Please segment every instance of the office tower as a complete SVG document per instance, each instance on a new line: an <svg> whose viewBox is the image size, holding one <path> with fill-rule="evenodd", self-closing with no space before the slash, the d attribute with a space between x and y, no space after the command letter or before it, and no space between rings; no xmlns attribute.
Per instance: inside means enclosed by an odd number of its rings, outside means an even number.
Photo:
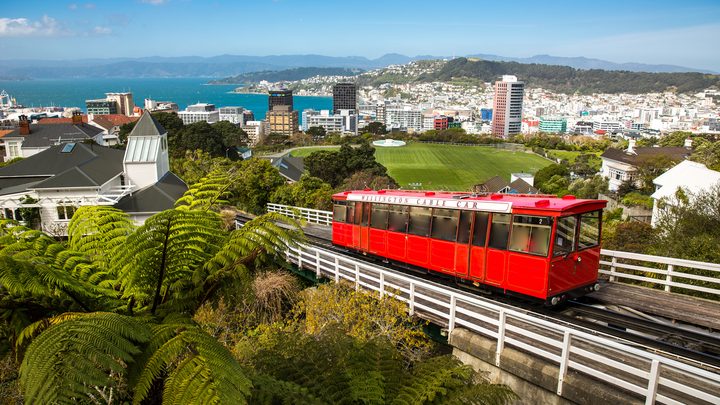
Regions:
<svg viewBox="0 0 720 405"><path fill-rule="evenodd" d="M122 92L118 93L106 93L107 101L114 101L117 105L117 113L129 116L133 116L135 106L132 93L128 92Z"/></svg>
<svg viewBox="0 0 720 405"><path fill-rule="evenodd" d="M268 112L274 111L275 107L282 106L289 106L289 110L292 111L293 109L293 99L292 90L282 89L269 89Z"/></svg>
<svg viewBox="0 0 720 405"><path fill-rule="evenodd" d="M339 114L339 110L353 110L357 111L357 89L355 83L338 83L333 86L333 114Z"/></svg>
<svg viewBox="0 0 720 405"><path fill-rule="evenodd" d="M516 76L508 75L503 75L502 80L495 83L495 92L493 104L493 112L492 133L496 136L506 138L511 135L518 134L521 132L522 110L524 91L524 82L518 81Z"/></svg>

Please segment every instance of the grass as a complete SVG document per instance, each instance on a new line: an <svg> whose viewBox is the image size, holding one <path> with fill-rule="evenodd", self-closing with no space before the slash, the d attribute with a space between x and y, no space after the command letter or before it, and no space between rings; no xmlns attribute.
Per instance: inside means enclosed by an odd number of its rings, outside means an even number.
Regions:
<svg viewBox="0 0 720 405"><path fill-rule="evenodd" d="M577 151L555 150L547 150L548 157L554 159L563 159L567 160L571 164L574 162L576 157L582 154L593 154L599 156L602 152L587 152Z"/></svg>
<svg viewBox="0 0 720 405"><path fill-rule="evenodd" d="M510 172L534 172L550 164L548 160L531 153L509 151L486 146L465 146L411 143L406 146L388 148L376 147L375 156L380 163L387 167L390 175L396 179L402 188L412 188L409 183L422 183L421 189L450 190L463 191L494 176L498 175L509 180ZM293 156L308 156L314 149L301 149L291 152Z"/></svg>

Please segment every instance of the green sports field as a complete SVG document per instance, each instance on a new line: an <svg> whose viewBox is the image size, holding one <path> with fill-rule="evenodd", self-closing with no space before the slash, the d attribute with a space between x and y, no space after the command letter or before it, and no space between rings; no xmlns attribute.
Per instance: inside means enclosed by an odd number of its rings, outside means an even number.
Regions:
<svg viewBox="0 0 720 405"><path fill-rule="evenodd" d="M376 159L388 168L389 174L397 180L402 188L412 188L409 183L421 183L420 188L427 189L463 191L496 175L502 176L508 179L512 172L534 172L551 163L550 161L531 153L521 152L513 152L486 146L465 146L412 143L404 147L376 148ZM301 149L291 152L293 156L307 156L315 149Z"/></svg>

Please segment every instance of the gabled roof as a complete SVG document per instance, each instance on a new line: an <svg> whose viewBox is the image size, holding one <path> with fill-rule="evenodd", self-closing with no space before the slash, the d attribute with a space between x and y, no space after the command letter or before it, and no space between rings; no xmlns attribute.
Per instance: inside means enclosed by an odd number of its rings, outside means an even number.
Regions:
<svg viewBox="0 0 720 405"><path fill-rule="evenodd" d="M472 191L483 193L497 193L507 187L510 183L506 180L499 176L495 176L482 183L474 186Z"/></svg>
<svg viewBox="0 0 720 405"><path fill-rule="evenodd" d="M0 130L0 138L2 138L14 132L14 130Z"/></svg>
<svg viewBox="0 0 720 405"><path fill-rule="evenodd" d="M125 197L114 206L126 212L145 213L150 213L159 212L168 209L173 208L175 201L183 195L187 191L188 187L181 179L171 172L167 172L158 182L152 185L148 186Z"/></svg>
<svg viewBox="0 0 720 405"><path fill-rule="evenodd" d="M645 159L655 156L667 156L673 160L682 160L689 156L692 151L689 149L682 147L636 147L634 150L635 154L629 154L624 150L612 148L606 150L600 157L624 163L635 166L639 164Z"/></svg>
<svg viewBox="0 0 720 405"><path fill-rule="evenodd" d="M657 199L674 195L678 188L681 187L691 192L696 193L714 186L720 182L720 172L709 169L704 165L699 163L686 160L681 162L653 180L653 183L660 187L650 197Z"/></svg>
<svg viewBox="0 0 720 405"><path fill-rule="evenodd" d="M519 178L512 182L508 185L509 189L508 193L523 194L537 194L538 190L524 180Z"/></svg>
<svg viewBox="0 0 720 405"><path fill-rule="evenodd" d="M57 117L49 117L47 118L42 118L37 122L42 125L49 124L73 124L73 118ZM88 116L84 114L82 116L82 123L88 123Z"/></svg>
<svg viewBox="0 0 720 405"><path fill-rule="evenodd" d="M92 121L96 124L108 130L109 130L116 126L119 126L137 121L138 121L139 117L129 117L122 114L106 114L104 115L94 115Z"/></svg>
<svg viewBox="0 0 720 405"><path fill-rule="evenodd" d="M304 172L304 162L302 158L293 157L289 156L283 156L279 158L269 158L271 164L279 170L281 175L291 181L298 182Z"/></svg>
<svg viewBox="0 0 720 405"><path fill-rule="evenodd" d="M8 134L4 138L18 137L23 139L22 147L36 148L47 147L65 142L81 141L93 138L103 130L94 126L85 124L77 125L60 123L62 124L30 124L30 134L26 135L20 135L19 128Z"/></svg>
<svg viewBox="0 0 720 405"><path fill-rule="evenodd" d="M133 129L129 135L130 136L139 136L158 135L162 135L168 133L159 122L146 110L145 110Z"/></svg>
<svg viewBox="0 0 720 405"><path fill-rule="evenodd" d="M67 144L53 146L39 153L0 169L0 194L9 194L8 187L12 185L19 186L24 183L27 188L57 188L80 187L98 187L123 172L123 159L124 151L91 144L78 143L69 151L65 152Z"/></svg>

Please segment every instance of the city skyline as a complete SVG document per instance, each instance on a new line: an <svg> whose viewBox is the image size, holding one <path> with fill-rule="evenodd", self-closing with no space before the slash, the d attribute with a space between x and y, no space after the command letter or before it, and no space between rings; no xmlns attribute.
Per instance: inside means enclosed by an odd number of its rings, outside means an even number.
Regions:
<svg viewBox="0 0 720 405"><path fill-rule="evenodd" d="M301 2L284 0L247 2L175 0L151 0L87 2L15 1L5 2L0 17L0 53L3 59L72 59L157 56L184 56L308 54L335 56L357 55L373 58L386 54L457 56L480 53L519 57L546 54L558 56L597 58L619 63L629 62L678 65L720 71L720 55L709 51L720 34L720 4L714 1L696 0L679 3L667 1L608 2L581 5L567 1L541 4L519 0L509 5L460 1L438 14L436 4L426 1L402 1L359 5L317 1ZM332 32L345 32L351 28L358 33L335 41Z"/></svg>

